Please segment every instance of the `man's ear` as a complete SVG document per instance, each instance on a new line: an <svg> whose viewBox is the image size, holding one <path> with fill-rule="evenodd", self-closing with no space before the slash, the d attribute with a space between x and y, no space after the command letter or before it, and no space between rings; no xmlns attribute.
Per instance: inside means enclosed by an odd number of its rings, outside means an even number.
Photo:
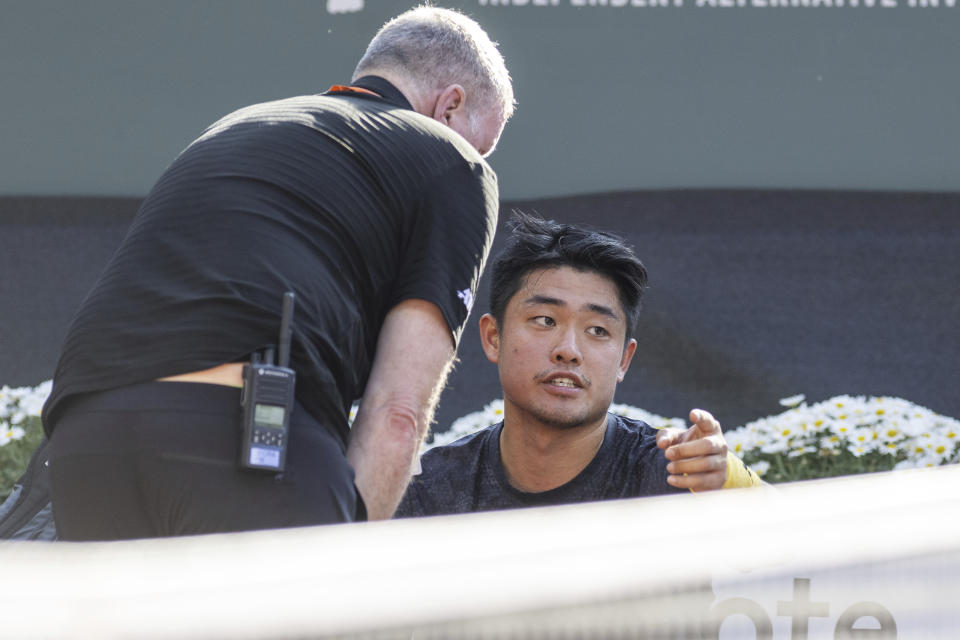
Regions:
<svg viewBox="0 0 960 640"><path fill-rule="evenodd" d="M466 111L465 92L462 86L458 84L452 84L443 89L437 99L432 117L439 122L449 125L452 119L458 117L466 117Z"/></svg>
<svg viewBox="0 0 960 640"><path fill-rule="evenodd" d="M487 358L493 363L497 364L499 359L500 337L498 325L494 317L489 313L483 315L479 321L479 328L482 347Z"/></svg>
<svg viewBox="0 0 960 640"><path fill-rule="evenodd" d="M626 345L622 355L617 378L618 382L622 382L628 369L633 356L636 350L637 345L637 341L631 338Z"/></svg>

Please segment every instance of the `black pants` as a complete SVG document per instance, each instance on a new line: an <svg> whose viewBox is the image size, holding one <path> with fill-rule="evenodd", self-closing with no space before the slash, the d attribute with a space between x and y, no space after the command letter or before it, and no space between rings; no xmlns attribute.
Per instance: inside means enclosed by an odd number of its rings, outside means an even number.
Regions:
<svg viewBox="0 0 960 640"><path fill-rule="evenodd" d="M285 473L280 475L242 470L237 466L240 444L240 390L222 385L176 382L151 382L73 398L58 419L50 443L50 471L55 522L61 540L109 540L172 536L337 523L366 518L364 509L353 482L354 475L338 439L297 405L292 413Z"/></svg>

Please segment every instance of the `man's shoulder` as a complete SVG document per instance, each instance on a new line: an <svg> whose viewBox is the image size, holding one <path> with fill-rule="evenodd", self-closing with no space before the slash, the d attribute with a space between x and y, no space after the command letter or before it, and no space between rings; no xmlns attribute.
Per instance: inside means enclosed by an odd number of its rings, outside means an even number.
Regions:
<svg viewBox="0 0 960 640"><path fill-rule="evenodd" d="M461 437L449 443L432 447L421 455L421 465L422 469L421 476L425 476L447 467L478 459L489 438L499 433L502 423L498 423Z"/></svg>
<svg viewBox="0 0 960 640"><path fill-rule="evenodd" d="M613 413L611 413L615 430L619 437L630 438L645 440L653 439L655 441L658 430L642 420L629 417Z"/></svg>
<svg viewBox="0 0 960 640"><path fill-rule="evenodd" d="M657 434L659 430L642 420L611 414L614 421L614 434L612 450L612 458L616 461L615 466L619 473L627 473L623 481L631 487L629 494L635 496L654 495L683 491L669 485L666 481L667 474L666 467L668 462L662 449L657 446Z"/></svg>
<svg viewBox="0 0 960 640"><path fill-rule="evenodd" d="M643 420L626 417L621 415L611 414L613 422L613 430L612 445L610 449L613 456L619 459L621 464L627 464L633 467L653 465L657 467L665 467L667 462L663 450L657 446L657 435L658 431Z"/></svg>
<svg viewBox="0 0 960 640"><path fill-rule="evenodd" d="M271 127L294 124L325 131L334 123L341 122L349 126L335 130L340 135L364 138L373 132L403 139L417 140L418 144L434 148L441 147L455 149L472 160L481 159L477 151L450 128L411 109L394 104L360 96L318 93L293 96L247 105L225 115L212 125L209 129L222 129L227 126L250 122L257 123L269 123Z"/></svg>
<svg viewBox="0 0 960 640"><path fill-rule="evenodd" d="M495 437L499 430L499 424L465 436L451 443L432 447L420 457L421 472L412 478L397 512L397 517L404 517L468 512L474 509L475 498L474 493L478 478L484 471L484 449L490 438Z"/></svg>

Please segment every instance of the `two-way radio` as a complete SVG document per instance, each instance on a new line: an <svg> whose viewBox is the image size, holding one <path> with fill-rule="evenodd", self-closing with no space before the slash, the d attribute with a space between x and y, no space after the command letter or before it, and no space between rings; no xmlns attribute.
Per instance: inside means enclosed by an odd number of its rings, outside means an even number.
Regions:
<svg viewBox="0 0 960 640"><path fill-rule="evenodd" d="M243 366L243 387L241 399L243 417L241 450L239 463L241 468L279 473L284 470L289 434L289 422L294 403L295 373L289 366L292 318L295 297L293 292L286 292L283 297L278 359L275 365L273 347L266 348L262 358L258 353L252 354L250 363Z"/></svg>

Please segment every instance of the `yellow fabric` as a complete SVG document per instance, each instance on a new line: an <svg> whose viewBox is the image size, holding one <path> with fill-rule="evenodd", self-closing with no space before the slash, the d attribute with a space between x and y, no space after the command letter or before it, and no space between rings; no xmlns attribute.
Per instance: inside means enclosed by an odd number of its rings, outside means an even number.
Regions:
<svg viewBox="0 0 960 640"><path fill-rule="evenodd" d="M762 486L762 481L756 473L744 465L741 459L731 452L727 453L727 478L721 489L757 487Z"/></svg>

